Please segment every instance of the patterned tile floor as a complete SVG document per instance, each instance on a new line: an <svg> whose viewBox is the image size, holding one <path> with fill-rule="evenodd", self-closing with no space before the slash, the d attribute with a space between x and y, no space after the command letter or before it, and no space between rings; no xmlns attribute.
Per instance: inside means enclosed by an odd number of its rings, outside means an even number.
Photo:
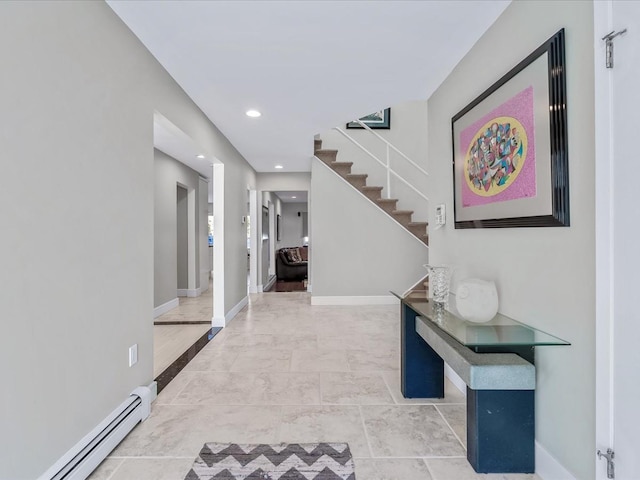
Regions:
<svg viewBox="0 0 640 480"><path fill-rule="evenodd" d="M357 480L540 480L536 475L477 475L466 461L465 438L465 397L449 383L445 399L404 400L399 392L399 306L340 307L311 306L308 293L252 294L250 305L207 345L200 353L165 389L154 404L151 417L132 432L90 478L94 480L178 480L184 478L204 442L274 443L283 442L348 442L355 458Z"/></svg>

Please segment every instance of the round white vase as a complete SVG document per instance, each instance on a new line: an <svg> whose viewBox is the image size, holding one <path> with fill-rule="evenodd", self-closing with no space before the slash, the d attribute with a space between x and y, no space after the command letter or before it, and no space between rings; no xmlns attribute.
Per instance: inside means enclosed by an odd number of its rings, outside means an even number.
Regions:
<svg viewBox="0 0 640 480"><path fill-rule="evenodd" d="M478 279L466 279L459 282L456 292L456 307L460 316L466 320L476 323L482 323L490 321L496 314L498 310L498 297L496 285L493 281L489 281Z"/></svg>

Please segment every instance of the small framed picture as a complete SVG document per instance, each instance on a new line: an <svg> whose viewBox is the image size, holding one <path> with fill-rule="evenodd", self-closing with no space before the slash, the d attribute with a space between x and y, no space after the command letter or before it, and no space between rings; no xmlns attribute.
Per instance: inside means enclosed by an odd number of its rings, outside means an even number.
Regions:
<svg viewBox="0 0 640 480"><path fill-rule="evenodd" d="M390 108L386 108L386 109L372 113L363 117L358 120L363 123L372 129L390 129ZM353 121L346 124L346 128L351 129L363 129L364 127L357 122Z"/></svg>

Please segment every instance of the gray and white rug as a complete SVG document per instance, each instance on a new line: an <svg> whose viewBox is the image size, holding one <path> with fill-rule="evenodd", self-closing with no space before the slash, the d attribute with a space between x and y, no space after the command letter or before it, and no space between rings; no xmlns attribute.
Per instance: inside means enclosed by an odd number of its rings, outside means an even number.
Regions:
<svg viewBox="0 0 640 480"><path fill-rule="evenodd" d="M355 480L354 465L348 444L344 443L296 444L233 444L207 443L203 447L192 468L184 480Z"/></svg>

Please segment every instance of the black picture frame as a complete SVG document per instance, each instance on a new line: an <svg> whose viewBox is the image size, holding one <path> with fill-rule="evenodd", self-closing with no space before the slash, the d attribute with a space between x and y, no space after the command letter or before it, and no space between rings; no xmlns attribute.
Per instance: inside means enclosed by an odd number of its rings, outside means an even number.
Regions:
<svg viewBox="0 0 640 480"><path fill-rule="evenodd" d="M452 118L453 178L455 229L477 228L544 227L570 226L569 191L565 41L564 29L561 29ZM527 128L521 128L522 137L515 137L515 128L509 130L510 123L494 123L508 121L497 113L508 105L514 112L519 106L511 92L530 83L532 100L530 104L531 126L536 125L529 132L536 135L522 152L534 147L529 169L534 169L533 178L529 172L526 182L534 193L527 196L519 186L515 191L522 197L488 201L474 205L469 199L480 202L477 198L485 193L481 190L498 185L506 190L515 184L518 174L514 174L512 183L504 188L495 182L495 170L489 167L496 165L495 156L488 156L487 150L496 147L492 137L500 138L495 129L502 128L511 134L508 145L524 145L527 140ZM521 170L525 168L526 159L516 154L504 156L503 151L498 149L501 163L506 157L510 168L522 159ZM463 140L471 136L467 133L482 124L470 142L465 145ZM492 173L489 187L486 174L482 177L483 172ZM519 112L527 112L525 106ZM546 72L543 64L546 57Z"/></svg>
<svg viewBox="0 0 640 480"><path fill-rule="evenodd" d="M363 123L372 129L390 129L390 123L391 119L390 108L386 108L386 109L375 112L358 119ZM363 129L362 125L354 121L346 124L346 129Z"/></svg>
<svg viewBox="0 0 640 480"><path fill-rule="evenodd" d="M281 241L281 215L279 214L277 214L276 219L276 239L277 241Z"/></svg>

